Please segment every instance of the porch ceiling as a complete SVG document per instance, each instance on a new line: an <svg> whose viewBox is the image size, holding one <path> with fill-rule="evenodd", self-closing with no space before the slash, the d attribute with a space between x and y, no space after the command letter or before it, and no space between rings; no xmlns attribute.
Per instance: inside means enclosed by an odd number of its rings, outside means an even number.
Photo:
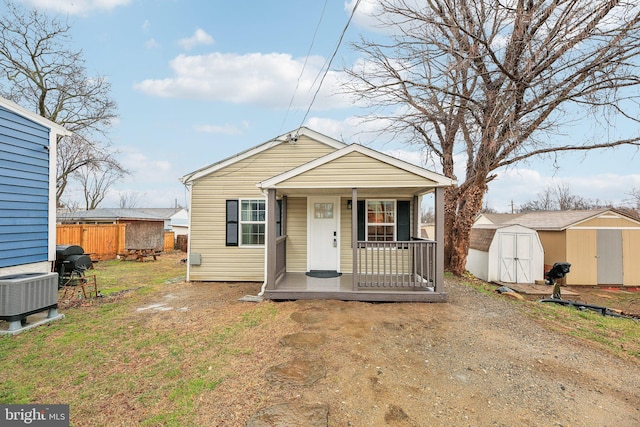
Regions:
<svg viewBox="0 0 640 427"><path fill-rule="evenodd" d="M413 187L404 188L400 187L382 187L380 188L357 188L358 198L387 197L391 196L398 197L410 197L423 195L433 192L435 188ZM313 188L276 188L278 196L299 197L304 197L316 195L327 195L344 197L348 198L352 198L352 187L339 188L315 187Z"/></svg>

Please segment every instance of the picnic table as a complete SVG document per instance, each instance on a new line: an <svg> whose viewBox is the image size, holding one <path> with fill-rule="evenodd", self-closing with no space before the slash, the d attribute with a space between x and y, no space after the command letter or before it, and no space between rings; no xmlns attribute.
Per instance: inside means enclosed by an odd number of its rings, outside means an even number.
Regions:
<svg viewBox="0 0 640 427"><path fill-rule="evenodd" d="M149 257L153 257L153 260L157 260L157 256L159 255L159 251L156 251L155 248L127 248L124 253L118 254L122 262L128 259L132 259L138 261L143 262L145 258Z"/></svg>

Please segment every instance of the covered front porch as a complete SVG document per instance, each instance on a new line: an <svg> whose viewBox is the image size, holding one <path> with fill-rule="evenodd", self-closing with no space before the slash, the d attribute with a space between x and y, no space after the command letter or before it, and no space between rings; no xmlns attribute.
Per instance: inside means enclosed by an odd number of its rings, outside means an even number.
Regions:
<svg viewBox="0 0 640 427"><path fill-rule="evenodd" d="M347 209L341 209L347 217L342 219L343 229L335 233L328 232L329 237L316 237L311 229L313 224L310 219L307 228L309 249L306 253L306 264L294 261L301 256L289 242L295 239L296 232L288 233L290 223L300 224L300 218L292 222L290 215L300 216L299 209L288 209L289 201L302 198L293 192L278 199L276 189L268 189L267 208L267 252L265 297L274 300L327 299L366 301L427 302L443 302L447 299L443 287L443 207L443 188L434 188L436 224L433 239L420 238L420 196L414 195L410 205L414 211L410 216L411 233L400 239L381 241L362 240L362 218L366 212L362 212L366 199L374 194L365 190L359 197L357 189L352 189L351 199L340 198L340 205L348 205ZM333 233L333 246L341 248L342 256L335 270L314 270L313 247L321 245L321 240L330 240ZM314 196L303 198L311 201L305 216L312 216ZM326 277L315 277L314 272ZM305 264L306 268L296 267Z"/></svg>
<svg viewBox="0 0 640 427"><path fill-rule="evenodd" d="M360 146L352 145L287 172L256 184L267 195L265 298L278 300L295 299L332 299L370 301L407 301L438 302L447 301L443 287L444 255L444 188L451 185L453 181L443 176ZM433 215L435 222L432 233L425 238L421 232L422 196L433 194Z"/></svg>

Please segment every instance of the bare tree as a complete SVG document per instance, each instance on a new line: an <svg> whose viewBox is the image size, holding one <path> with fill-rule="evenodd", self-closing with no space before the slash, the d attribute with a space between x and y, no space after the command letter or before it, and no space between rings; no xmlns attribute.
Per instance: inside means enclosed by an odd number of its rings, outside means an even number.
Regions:
<svg viewBox="0 0 640 427"><path fill-rule="evenodd" d="M118 169L108 169L104 171L91 166L78 169L75 173L77 179L82 186L85 203L85 209L89 210L96 209L106 196L108 190L114 182L122 178L123 174L122 170Z"/></svg>
<svg viewBox="0 0 640 427"><path fill-rule="evenodd" d="M636 210L640 211L640 188L635 187L629 192L629 196L631 196L631 203Z"/></svg>
<svg viewBox="0 0 640 427"><path fill-rule="evenodd" d="M443 175L454 179L454 155L465 154L464 176L455 187L445 190L445 260L447 268L457 274L464 273L471 226L482 205L484 195L497 170L536 156L552 156L556 153L639 144L640 138L569 142L554 137L570 119L580 119L592 112L602 122L611 112L637 122L635 105L638 101L640 37L640 7L633 2L577 0L427 0L423 2L408 0L380 0L379 21L391 34L383 41L361 40L355 46L365 59L347 71L351 78L344 88L377 113L368 116L372 123L380 123L384 133L425 147L441 162Z"/></svg>
<svg viewBox="0 0 640 427"><path fill-rule="evenodd" d="M89 77L84 64L82 51L73 51L67 47L70 40L70 25L56 18L50 18L37 10L25 11L10 1L5 0L6 12L0 22L0 91L3 96L74 132L73 136L62 139L58 144L57 203L61 199L74 172L83 166L108 171L106 165L124 171L113 156L106 133L116 116L116 105L110 96L110 84L106 78L99 76Z"/></svg>
<svg viewBox="0 0 640 427"><path fill-rule="evenodd" d="M112 153L104 151L104 147L89 140L84 139L75 134L68 137L64 138L59 141L57 151L57 178L56 197L59 202L61 200L70 181L75 178L84 190L86 182L82 179L88 170L94 173L100 172L105 175L114 175L111 177L106 176L101 179L109 185L103 190L104 192L114 183L121 178L129 173L114 157Z"/></svg>
<svg viewBox="0 0 640 427"><path fill-rule="evenodd" d="M600 201L587 199L573 193L570 187L565 184L549 185L540 193L538 193L538 199L527 202L520 206L519 211L522 212L540 211L563 210L576 210L593 209L605 207Z"/></svg>
<svg viewBox="0 0 640 427"><path fill-rule="evenodd" d="M119 208L136 208L140 202L143 195L137 192L125 192L120 194Z"/></svg>

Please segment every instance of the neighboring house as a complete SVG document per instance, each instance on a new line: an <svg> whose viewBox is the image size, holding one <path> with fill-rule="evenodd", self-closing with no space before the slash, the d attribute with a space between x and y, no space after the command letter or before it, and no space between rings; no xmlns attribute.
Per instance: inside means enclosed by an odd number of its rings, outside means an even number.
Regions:
<svg viewBox="0 0 640 427"><path fill-rule="evenodd" d="M537 232L532 229L518 225L476 224L471 229L470 240L470 246L467 258L466 269L480 279L491 282L522 283L535 283L535 280L544 280L544 251Z"/></svg>
<svg viewBox="0 0 640 427"><path fill-rule="evenodd" d="M262 281L264 296L271 299L297 299L330 298L349 300L390 301L443 301L447 298L443 288L444 220L443 189L455 183L451 179L360 145L348 145L304 127L187 175L180 180L190 189L189 252L188 279L192 281ZM420 239L420 196L435 192L436 231L434 240Z"/></svg>
<svg viewBox="0 0 640 427"><path fill-rule="evenodd" d="M31 112L6 99L0 97L0 320L7 321L8 328L0 327L0 333L16 333L26 328L62 317L57 314L58 292L57 273L51 273L56 254L55 206L56 202L56 149L58 138L72 134L62 127ZM28 316L49 309L48 318L22 326Z"/></svg>
<svg viewBox="0 0 640 427"><path fill-rule="evenodd" d="M511 215L505 214L483 214L477 219L476 224L498 224L502 226L516 224L536 230L544 249L544 259L545 269L549 268L556 262L570 262L571 270L564 280L566 285L591 285L640 286L640 264L638 257L640 253L640 221L620 211L604 208L606 209L565 211L543 211Z"/></svg>
<svg viewBox="0 0 640 427"><path fill-rule="evenodd" d="M51 272L51 262L55 261L56 149L58 137L72 134L62 127L7 100L0 97L0 275L33 272Z"/></svg>
<svg viewBox="0 0 640 427"><path fill-rule="evenodd" d="M169 232L173 232L177 235L184 234L188 234L188 211L183 208L135 208L135 210L145 214L151 214L158 217L164 218L164 229Z"/></svg>
<svg viewBox="0 0 640 427"><path fill-rule="evenodd" d="M64 224L126 224L125 239L125 244L126 248L143 248L148 249L163 250L164 246L165 216L159 216L155 213L137 209L107 208L97 208L99 209L70 212L58 212L57 223Z"/></svg>

